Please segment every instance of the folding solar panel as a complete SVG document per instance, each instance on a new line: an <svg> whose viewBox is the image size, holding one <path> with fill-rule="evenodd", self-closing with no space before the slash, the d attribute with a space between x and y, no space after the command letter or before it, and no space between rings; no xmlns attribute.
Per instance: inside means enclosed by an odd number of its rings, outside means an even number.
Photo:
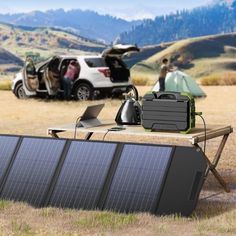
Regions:
<svg viewBox="0 0 236 236"><path fill-rule="evenodd" d="M65 144L65 140L58 140L38 138L24 138L19 149L14 162L4 185L1 195L2 198L6 199L10 199L18 201L24 201L32 204L37 206L41 205L49 187L51 181L61 155Z"/></svg>
<svg viewBox="0 0 236 236"><path fill-rule="evenodd" d="M49 205L66 208L89 209L106 209L121 212L148 212L156 214L167 214L178 213L184 215L190 215L195 208L204 179L207 163L203 153L199 148L127 143L118 143L91 141L82 141L29 137L20 137L1 135L0 140L0 198L27 202L36 206L45 206Z"/></svg>
<svg viewBox="0 0 236 236"><path fill-rule="evenodd" d="M81 141L73 141L70 147L60 174L51 198L49 204L53 206L57 206L69 208L86 209L96 209L110 166L117 146L117 144L111 143L93 142Z"/></svg>
<svg viewBox="0 0 236 236"><path fill-rule="evenodd" d="M142 211L155 212L163 183L170 162L172 149L171 147L153 146L126 144L121 155L120 161L116 170L105 205L105 209L109 209L121 212L129 212Z"/></svg>
<svg viewBox="0 0 236 236"><path fill-rule="evenodd" d="M17 145L19 138L19 137L10 136L6 136L2 135L1 137L0 135L0 184L3 178L10 163Z"/></svg>

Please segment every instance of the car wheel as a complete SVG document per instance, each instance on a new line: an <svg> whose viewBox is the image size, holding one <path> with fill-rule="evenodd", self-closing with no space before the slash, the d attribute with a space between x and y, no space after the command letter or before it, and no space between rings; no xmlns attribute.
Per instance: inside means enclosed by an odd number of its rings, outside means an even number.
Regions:
<svg viewBox="0 0 236 236"><path fill-rule="evenodd" d="M26 99L27 97L27 96L24 90L23 85L24 84L20 83L16 86L15 93L16 97L20 99Z"/></svg>
<svg viewBox="0 0 236 236"><path fill-rule="evenodd" d="M93 91L93 89L89 84L85 83L81 83L80 85L79 83L75 90L75 98L78 100L88 100L92 99Z"/></svg>

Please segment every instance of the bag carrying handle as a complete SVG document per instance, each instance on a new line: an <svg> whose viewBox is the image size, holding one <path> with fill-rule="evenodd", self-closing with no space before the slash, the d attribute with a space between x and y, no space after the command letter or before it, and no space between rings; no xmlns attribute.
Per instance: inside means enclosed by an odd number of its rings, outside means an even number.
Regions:
<svg viewBox="0 0 236 236"><path fill-rule="evenodd" d="M139 100L139 96L137 88L133 85L129 85L126 89L126 91L127 93L132 92L133 92L133 97L137 102Z"/></svg>

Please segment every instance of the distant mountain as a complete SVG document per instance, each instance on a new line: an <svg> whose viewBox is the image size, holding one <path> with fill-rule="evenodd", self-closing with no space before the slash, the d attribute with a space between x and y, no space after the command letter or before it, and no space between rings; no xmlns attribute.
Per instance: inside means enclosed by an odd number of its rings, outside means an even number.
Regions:
<svg viewBox="0 0 236 236"><path fill-rule="evenodd" d="M11 23L9 24L37 27L59 27L67 30L77 34L78 35L91 39L93 39L109 43L116 39L117 36L123 32L131 29L135 26L141 23L141 21L133 21L129 22L122 19L117 18L107 15L101 15L93 11L88 10L84 11L77 9L76 10L64 11L62 8L57 10L51 10L44 12L39 11L35 11L28 13L6 14L0 14L0 22Z"/></svg>
<svg viewBox="0 0 236 236"><path fill-rule="evenodd" d="M141 24L137 26L132 28L132 30L122 33L119 37L118 42L125 43L143 45L148 45L157 44L163 42L168 42L175 41L191 37L194 37L228 33L236 31L236 0L232 1L227 1L217 0L214 4L206 7L197 8L190 11L185 10L164 16L157 17L153 20L146 20Z"/></svg>

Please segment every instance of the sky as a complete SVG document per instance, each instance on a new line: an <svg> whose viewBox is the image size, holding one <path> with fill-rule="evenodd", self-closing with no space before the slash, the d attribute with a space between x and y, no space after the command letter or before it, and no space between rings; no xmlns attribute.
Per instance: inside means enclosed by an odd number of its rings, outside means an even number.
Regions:
<svg viewBox="0 0 236 236"><path fill-rule="evenodd" d="M8 13L25 12L29 12L35 10L45 11L49 9L55 9L62 8L66 10L74 9L91 10L95 11L102 14L108 14L128 20L148 18L153 18L159 15L163 15L176 12L178 10L187 9L191 9L195 7L206 5L210 3L215 0L166 0L162 1L158 0L86 0L40 0L36 1L32 0L12 0L6 1L0 0L0 13Z"/></svg>

